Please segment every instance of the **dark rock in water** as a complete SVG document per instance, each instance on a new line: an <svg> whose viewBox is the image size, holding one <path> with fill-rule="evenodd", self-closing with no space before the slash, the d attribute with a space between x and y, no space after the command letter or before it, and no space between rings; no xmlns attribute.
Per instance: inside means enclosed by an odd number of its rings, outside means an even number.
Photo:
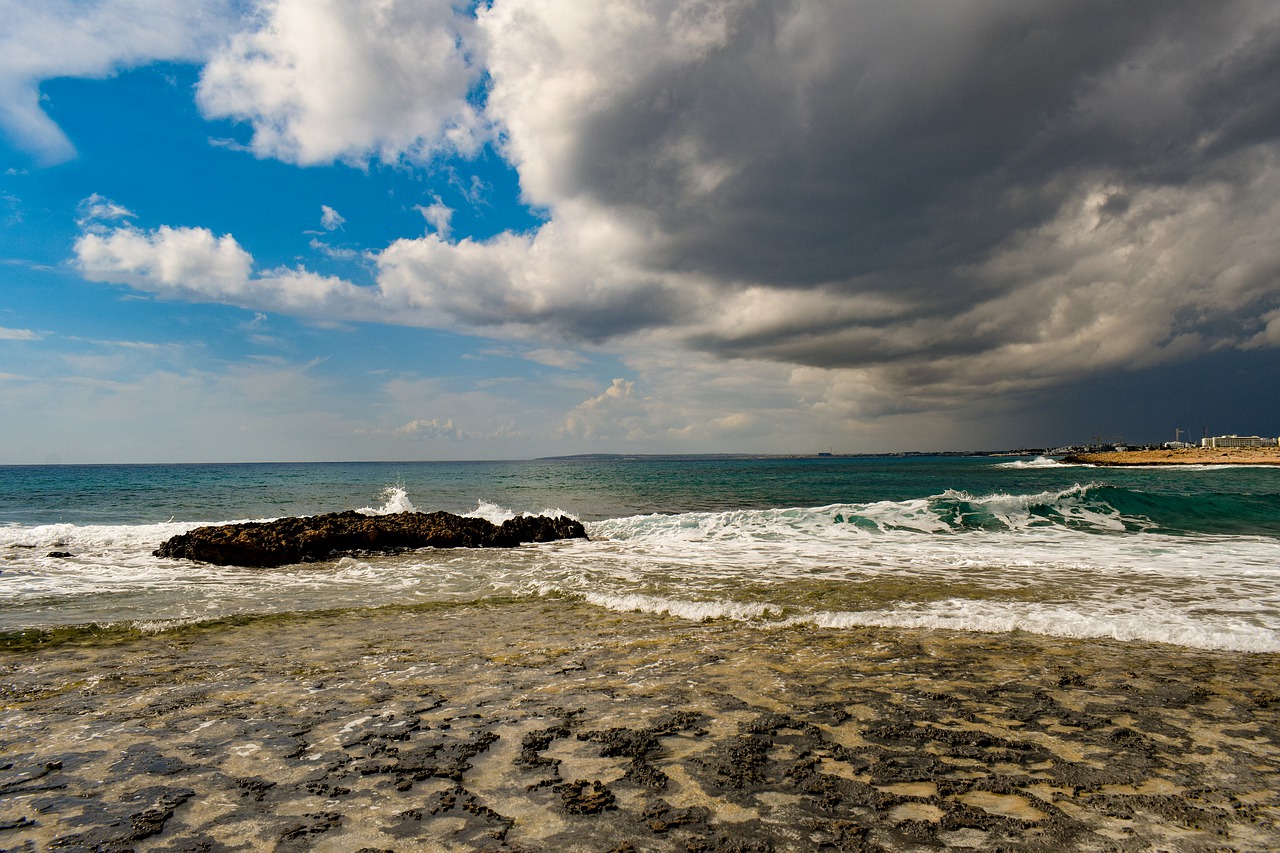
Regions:
<svg viewBox="0 0 1280 853"><path fill-rule="evenodd" d="M153 554L159 557L184 558L221 565L269 567L327 559L344 554L376 552L388 553L426 547L513 547L526 542L542 542L571 538L587 538L582 523L567 517L517 516L499 526L483 519L464 517L445 512L422 513L412 512L375 516L349 511L316 516L283 518L273 521L202 527L166 540Z"/></svg>
<svg viewBox="0 0 1280 853"><path fill-rule="evenodd" d="M54 551L47 554L47 557L52 558L70 558L75 556L71 552L61 551Z"/></svg>

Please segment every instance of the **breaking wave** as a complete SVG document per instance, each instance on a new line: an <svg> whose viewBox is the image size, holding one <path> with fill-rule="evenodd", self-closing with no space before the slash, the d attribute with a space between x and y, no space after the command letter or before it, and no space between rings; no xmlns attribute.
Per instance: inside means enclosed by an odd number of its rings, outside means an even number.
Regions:
<svg viewBox="0 0 1280 853"><path fill-rule="evenodd" d="M1066 489L1029 494L996 494L977 496L956 489L916 500L827 505L822 507L731 511L640 516L599 522L590 526L604 536L626 538L663 536L758 537L805 535L821 537L836 535L832 528L840 527L840 535L885 533L954 534L978 531L1012 531L1038 529L1059 529L1101 534L1147 532L1280 536L1280 494L1246 495L1229 493L1189 495L1147 492L1108 485L1078 484Z"/></svg>

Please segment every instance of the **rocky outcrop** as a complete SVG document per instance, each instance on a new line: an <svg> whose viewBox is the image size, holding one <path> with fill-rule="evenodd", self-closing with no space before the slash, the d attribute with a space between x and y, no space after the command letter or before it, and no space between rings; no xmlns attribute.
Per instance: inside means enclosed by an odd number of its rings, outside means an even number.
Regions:
<svg viewBox="0 0 1280 853"><path fill-rule="evenodd" d="M201 527L167 540L153 554L159 557L182 558L222 565L268 567L323 560L347 554L390 553L426 547L513 547L523 543L587 537L582 523L567 517L517 516L498 526L484 519L464 517L445 512L422 513L412 512L375 516L349 511L316 516L284 518L272 521Z"/></svg>

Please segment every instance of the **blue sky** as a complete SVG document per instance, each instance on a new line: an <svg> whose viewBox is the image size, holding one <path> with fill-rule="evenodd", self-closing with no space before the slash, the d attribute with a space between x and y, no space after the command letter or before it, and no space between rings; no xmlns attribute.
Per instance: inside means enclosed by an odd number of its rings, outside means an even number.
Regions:
<svg viewBox="0 0 1280 853"><path fill-rule="evenodd" d="M0 165L0 463L495 458L598 452L871 452L1068 444L1100 434L1141 441L1172 439L1174 430L1278 434L1280 397L1272 392L1280 335L1280 10L1272 3L865 3L830 0L486 3L251 0L0 0Z"/></svg>

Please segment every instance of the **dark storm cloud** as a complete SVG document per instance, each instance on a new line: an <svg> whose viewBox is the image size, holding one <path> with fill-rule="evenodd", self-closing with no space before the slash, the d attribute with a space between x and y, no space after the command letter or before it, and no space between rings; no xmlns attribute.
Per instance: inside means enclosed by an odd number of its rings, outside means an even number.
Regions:
<svg viewBox="0 0 1280 853"><path fill-rule="evenodd" d="M1204 127L1188 122L1178 103L1193 93L1185 83L1168 92L1148 92L1111 127L1107 116L1080 113L1089 98L1167 41L1205 39L1205 5L1079 3L831 4L758 2L737 17L731 40L694 63L660 65L581 122L566 188L609 208L642 208L656 223L663 252L653 260L673 268L777 285L843 281L890 269L907 275L884 286L933 289L914 274L973 260L1009 234L1052 214L1070 186L1059 179L1085 169L1144 168L1172 159L1185 160ZM725 169L729 175L706 193L690 180L690 165ZM1251 106L1225 107L1215 92L1215 112L1226 119ZM1200 50L1171 51L1194 59Z"/></svg>
<svg viewBox="0 0 1280 853"><path fill-rule="evenodd" d="M651 16L589 31L598 42L617 40L609 70L587 64L609 49L599 46L578 66L563 30L549 23L539 36L561 37L565 80L578 73L596 85L571 107L547 105L550 77L495 72L495 113L509 121L513 152L532 198L555 211L573 204L632 224L643 247L627 256L644 272L669 276L672 289L697 281L710 295L703 315L670 315L690 346L711 352L829 367L899 364L898 374L1027 371L1031 384L1138 361L1182 358L1201 348L1242 343L1261 327L1260 314L1275 307L1276 252L1258 241L1275 225L1280 94L1280 10L1270 3L859 3L794 1L722 4L719 30L681 52L682 27L708 22L683 4L655 4ZM868 316L857 307L860 296L892 303ZM804 293L808 308L781 312L788 294ZM773 294L750 311L741 297L749 291ZM498 35L535 34L536 26L512 26ZM1127 348L1102 339L1122 333L1132 340ZM554 126L554 145L536 132Z"/></svg>

